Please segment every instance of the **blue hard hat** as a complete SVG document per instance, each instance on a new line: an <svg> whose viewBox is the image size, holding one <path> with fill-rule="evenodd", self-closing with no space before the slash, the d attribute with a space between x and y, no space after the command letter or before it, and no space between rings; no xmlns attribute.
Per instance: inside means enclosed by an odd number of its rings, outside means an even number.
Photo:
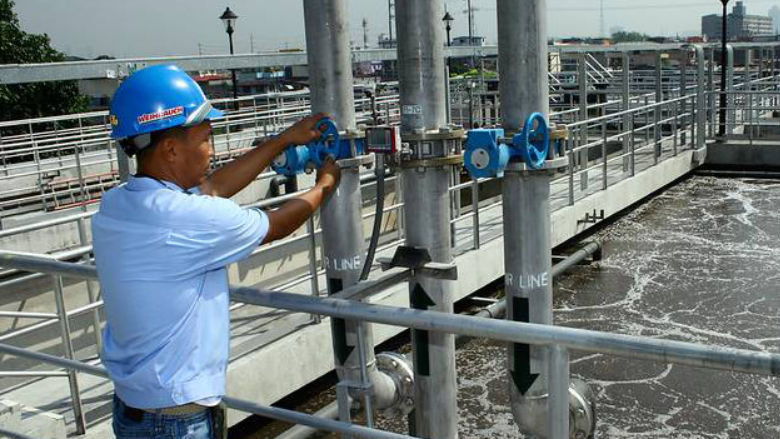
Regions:
<svg viewBox="0 0 780 439"><path fill-rule="evenodd" d="M127 78L116 91L110 104L109 119L112 126L111 137L115 139L126 139L179 126L194 126L206 120L222 117L224 113L212 107L198 84L186 73L174 65L155 65L138 70Z"/></svg>

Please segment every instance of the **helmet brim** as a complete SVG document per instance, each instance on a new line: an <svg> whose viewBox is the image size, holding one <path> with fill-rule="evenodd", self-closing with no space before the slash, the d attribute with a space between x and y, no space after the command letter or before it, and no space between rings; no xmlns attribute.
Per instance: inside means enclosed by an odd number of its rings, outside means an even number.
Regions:
<svg viewBox="0 0 780 439"><path fill-rule="evenodd" d="M222 118L225 116L224 112L215 108L212 108L208 113L204 119L205 120L213 120Z"/></svg>

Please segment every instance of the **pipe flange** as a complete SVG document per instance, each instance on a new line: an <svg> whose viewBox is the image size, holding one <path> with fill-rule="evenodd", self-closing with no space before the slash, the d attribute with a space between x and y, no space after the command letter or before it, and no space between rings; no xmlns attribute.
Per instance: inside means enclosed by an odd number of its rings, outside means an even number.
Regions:
<svg viewBox="0 0 780 439"><path fill-rule="evenodd" d="M573 439L585 439L593 437L596 427L596 410L595 397L589 386L583 380L577 379L571 379L569 391L570 417L570 437Z"/></svg>
<svg viewBox="0 0 780 439"><path fill-rule="evenodd" d="M447 166L463 165L463 157L461 153L456 155L452 155L441 157L436 157L421 159L404 160L400 162L402 168L431 168Z"/></svg>
<svg viewBox="0 0 780 439"><path fill-rule="evenodd" d="M596 418L595 397L587 384L579 379L571 379L569 389L569 439L589 439L594 436L596 425ZM547 438L549 434L546 421L549 415L548 404L549 394L523 396L518 394L513 385L511 406L516 421L521 432L534 437Z"/></svg>
<svg viewBox="0 0 780 439"><path fill-rule="evenodd" d="M452 128L443 128L438 130L407 132L401 132L402 142L415 142L437 140L462 140L466 138L466 130L460 127L454 127Z"/></svg>
<svg viewBox="0 0 780 439"><path fill-rule="evenodd" d="M391 352L386 352L375 355L376 361L377 369L389 377L395 382L397 391L394 403L389 407L381 411L382 415L388 418L402 418L409 414L414 408L414 374L411 362L403 354Z"/></svg>

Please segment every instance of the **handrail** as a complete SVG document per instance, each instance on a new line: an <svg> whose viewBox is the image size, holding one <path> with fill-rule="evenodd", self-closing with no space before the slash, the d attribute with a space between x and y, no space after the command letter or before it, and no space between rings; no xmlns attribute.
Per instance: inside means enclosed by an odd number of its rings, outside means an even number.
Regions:
<svg viewBox="0 0 780 439"><path fill-rule="evenodd" d="M358 302L342 299L317 297L244 287L230 288L231 299L235 301L260 306L334 317L350 320L361 320L409 328L493 339L516 343L540 345L559 345L576 350L714 369L774 376L780 375L780 354L721 347L714 348L692 343L545 325L488 319L431 311L402 308ZM93 266L62 262L31 255L0 252L0 265L18 269L44 272L49 274L95 280L97 273Z"/></svg>
<svg viewBox="0 0 780 439"><path fill-rule="evenodd" d="M236 398L226 396L222 399L228 407L241 411L256 414L281 421L305 425L318 429L372 439L415 439L411 436L378 430L353 424L314 416L276 407L263 406ZM6 353L23 358L33 359L41 362L85 373L103 378L108 378L107 371L102 367L83 363L78 361L65 359L16 347L11 345L0 343L0 352ZM0 435L8 434L18 439L31 439L26 436L0 429Z"/></svg>

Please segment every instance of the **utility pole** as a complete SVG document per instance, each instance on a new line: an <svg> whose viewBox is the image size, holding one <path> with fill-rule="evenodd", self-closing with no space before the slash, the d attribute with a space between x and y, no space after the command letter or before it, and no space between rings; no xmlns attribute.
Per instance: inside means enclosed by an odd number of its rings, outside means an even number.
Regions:
<svg viewBox="0 0 780 439"><path fill-rule="evenodd" d="M366 18L364 17L362 21L363 35L363 47L364 49L368 49L368 22Z"/></svg>
<svg viewBox="0 0 780 439"><path fill-rule="evenodd" d="M254 53L254 42L253 35L254 34L250 33L250 53Z"/></svg>
<svg viewBox="0 0 780 439"><path fill-rule="evenodd" d="M472 6L471 0L467 0L468 25L469 45L473 45L474 29L474 10Z"/></svg>
<svg viewBox="0 0 780 439"><path fill-rule="evenodd" d="M395 17L395 0L388 0L388 25L389 41L392 42L393 38L393 28Z"/></svg>
<svg viewBox="0 0 780 439"><path fill-rule="evenodd" d="M600 38L606 38L607 36L605 30L605 25L604 4L604 0L600 0Z"/></svg>

